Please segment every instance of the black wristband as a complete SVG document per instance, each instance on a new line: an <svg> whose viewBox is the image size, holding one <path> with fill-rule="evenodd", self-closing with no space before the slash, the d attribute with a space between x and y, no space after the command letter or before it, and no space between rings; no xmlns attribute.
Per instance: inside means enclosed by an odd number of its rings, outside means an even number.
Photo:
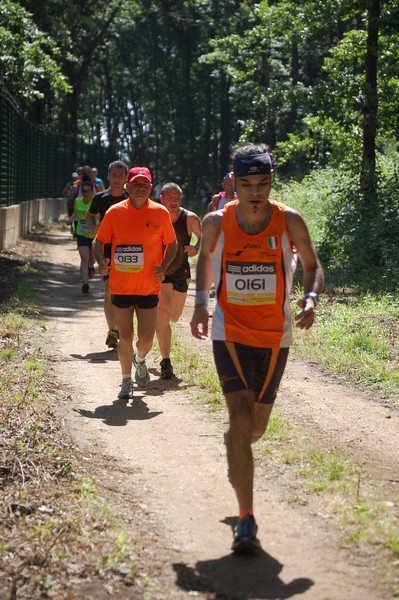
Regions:
<svg viewBox="0 0 399 600"><path fill-rule="evenodd" d="M305 294L305 298L311 298L313 301L315 305L315 308L319 303L319 297L317 293L315 292L310 292Z"/></svg>

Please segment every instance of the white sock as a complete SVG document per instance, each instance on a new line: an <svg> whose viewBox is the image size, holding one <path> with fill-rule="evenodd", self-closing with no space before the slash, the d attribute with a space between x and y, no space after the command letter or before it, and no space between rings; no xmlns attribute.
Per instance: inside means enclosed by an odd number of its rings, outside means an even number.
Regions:
<svg viewBox="0 0 399 600"><path fill-rule="evenodd" d="M136 353L136 362L141 363L145 361L145 357L143 358L140 357L138 353Z"/></svg>
<svg viewBox="0 0 399 600"><path fill-rule="evenodd" d="M131 373L125 374L122 373L122 379L131 379Z"/></svg>

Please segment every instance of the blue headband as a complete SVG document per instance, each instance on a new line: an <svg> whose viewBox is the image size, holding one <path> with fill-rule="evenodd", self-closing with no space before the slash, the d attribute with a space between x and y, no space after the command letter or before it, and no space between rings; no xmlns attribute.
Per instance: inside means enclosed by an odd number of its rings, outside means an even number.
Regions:
<svg viewBox="0 0 399 600"><path fill-rule="evenodd" d="M265 153L248 156L240 158L241 157L236 157L233 162L233 172L236 177L244 177L249 175L266 174L270 173L272 169L272 164L270 156L266 151Z"/></svg>

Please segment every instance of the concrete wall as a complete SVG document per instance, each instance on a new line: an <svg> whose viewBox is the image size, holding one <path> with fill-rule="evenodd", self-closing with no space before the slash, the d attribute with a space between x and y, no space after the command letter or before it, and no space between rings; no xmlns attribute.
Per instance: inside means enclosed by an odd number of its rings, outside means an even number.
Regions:
<svg viewBox="0 0 399 600"><path fill-rule="evenodd" d="M44 198L35 200L20 203L22 204L0 207L0 250L5 250L15 244L17 240L25 235L31 230L33 226L41 222L48 221L57 221L60 216L67 213L66 198Z"/></svg>

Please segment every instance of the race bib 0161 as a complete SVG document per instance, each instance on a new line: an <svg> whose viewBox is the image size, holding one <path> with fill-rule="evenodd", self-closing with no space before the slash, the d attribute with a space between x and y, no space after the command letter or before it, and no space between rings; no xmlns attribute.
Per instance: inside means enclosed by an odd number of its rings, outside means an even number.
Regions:
<svg viewBox="0 0 399 600"><path fill-rule="evenodd" d="M226 282L227 302L234 304L247 305L245 306L271 304L276 301L276 262L251 262L245 263L228 261L226 265Z"/></svg>

